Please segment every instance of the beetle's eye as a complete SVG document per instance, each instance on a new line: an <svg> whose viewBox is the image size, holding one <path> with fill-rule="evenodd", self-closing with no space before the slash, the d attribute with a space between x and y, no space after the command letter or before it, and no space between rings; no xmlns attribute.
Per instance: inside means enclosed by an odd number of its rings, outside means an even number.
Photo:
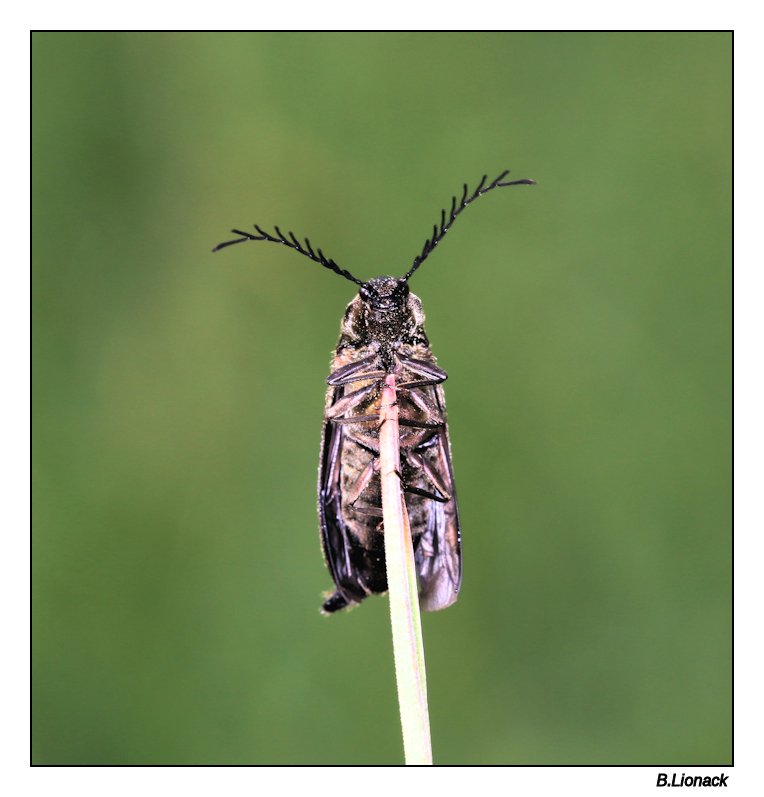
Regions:
<svg viewBox="0 0 764 797"><path fill-rule="evenodd" d="M364 286L359 289L359 294L364 302L368 304L373 304L378 297L377 293L366 286Z"/></svg>

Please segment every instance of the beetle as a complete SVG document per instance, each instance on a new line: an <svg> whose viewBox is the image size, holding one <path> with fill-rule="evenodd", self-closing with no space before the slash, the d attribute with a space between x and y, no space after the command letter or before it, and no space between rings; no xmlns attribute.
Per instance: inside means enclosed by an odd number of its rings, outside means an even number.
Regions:
<svg viewBox="0 0 764 797"><path fill-rule="evenodd" d="M408 281L449 230L458 215L479 196L498 187L536 184L530 179L503 182L507 170L486 186L487 174L469 197L467 184L459 204L454 195L449 215L441 211L441 220L403 278L385 276L362 282L306 241L304 248L291 231L287 239L276 226L275 237L254 224L257 235L233 229L240 238L219 244L213 251L247 241L267 241L283 244L360 286L359 292L346 309L328 377L319 467L318 504L323 555L335 585L335 592L326 595L321 612L328 614L360 603L369 595L387 592L379 467L379 425L382 387L389 374L395 375L400 432L401 480L409 516L419 587L420 607L427 612L443 609L457 601L462 577L461 536L442 383L449 377L437 364L425 332L421 300L409 290Z"/></svg>

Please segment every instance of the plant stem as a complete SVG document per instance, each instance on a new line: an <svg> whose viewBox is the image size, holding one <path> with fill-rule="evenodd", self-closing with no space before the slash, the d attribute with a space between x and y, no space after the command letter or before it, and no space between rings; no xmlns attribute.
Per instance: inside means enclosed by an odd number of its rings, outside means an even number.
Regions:
<svg viewBox="0 0 764 797"><path fill-rule="evenodd" d="M387 574L395 664L406 765L432 764L432 758L423 643L420 617L417 581L411 532L401 482L400 445L395 376L389 373L386 378L380 405L380 470Z"/></svg>

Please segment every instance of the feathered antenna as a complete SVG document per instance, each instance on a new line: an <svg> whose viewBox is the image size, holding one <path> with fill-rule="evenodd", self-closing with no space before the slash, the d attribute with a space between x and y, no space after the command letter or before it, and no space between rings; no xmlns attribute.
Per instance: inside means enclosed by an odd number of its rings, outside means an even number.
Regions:
<svg viewBox="0 0 764 797"><path fill-rule="evenodd" d="M219 244L211 251L216 252L225 247L250 240L258 241L265 240L276 243L280 243L292 248L316 262L360 286L364 284L346 270L342 269L330 258L326 258L319 247L315 253L308 239L304 238L307 249L303 248L292 232L289 232L290 241L282 234L278 227L273 226L278 237L274 237L263 231L257 224L253 227L261 234L257 236L249 233L234 229L230 231L244 237Z"/></svg>
<svg viewBox="0 0 764 797"><path fill-rule="evenodd" d="M452 206L448 221L446 223L446 210L442 210L440 229L435 225L433 231L433 238L426 240L420 255L416 257L412 266L403 279L407 281L442 239L448 231L458 215L472 202L481 195L497 187L525 184L535 186L536 182L528 179L506 182L500 182L510 171L506 170L487 186L483 187L487 178L486 174L472 195L467 199L468 186L464 183L464 191L462 199L457 208L455 195L452 199Z"/></svg>

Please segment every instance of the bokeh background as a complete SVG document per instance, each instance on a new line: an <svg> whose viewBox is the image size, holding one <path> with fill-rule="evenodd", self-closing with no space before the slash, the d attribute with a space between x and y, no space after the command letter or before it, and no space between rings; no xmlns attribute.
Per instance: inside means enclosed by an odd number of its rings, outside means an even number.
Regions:
<svg viewBox="0 0 764 797"><path fill-rule="evenodd" d="M321 593L332 585L320 553L314 492L326 375L340 320L355 286L284 247L252 242L211 254L232 228L274 224L303 236L361 279L405 273L453 192L506 169L539 185L496 190L469 208L411 282L423 301L433 350L450 376L446 390L463 529L465 576L457 605L423 619L436 764L727 764L731 762L730 575L730 463L731 33L377 34L38 33L33 35L34 321L33 761L40 764L378 764L403 762L386 597L339 616L319 616Z"/></svg>

